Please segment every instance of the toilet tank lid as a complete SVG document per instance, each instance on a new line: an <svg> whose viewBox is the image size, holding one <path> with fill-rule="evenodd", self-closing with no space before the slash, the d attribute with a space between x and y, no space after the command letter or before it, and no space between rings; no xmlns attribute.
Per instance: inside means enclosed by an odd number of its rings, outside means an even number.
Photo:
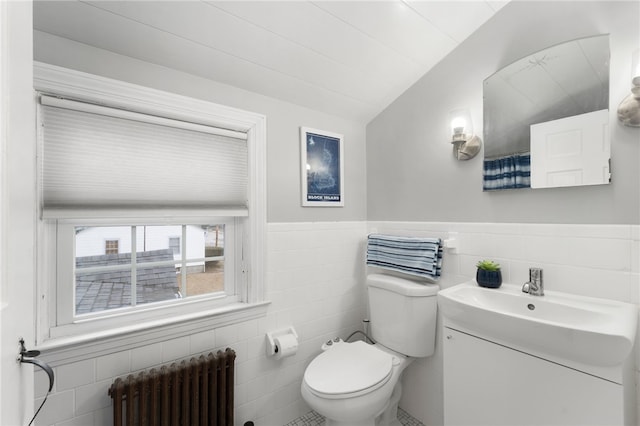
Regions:
<svg viewBox="0 0 640 426"><path fill-rule="evenodd" d="M419 282L390 275L382 274L369 274L367 277L367 285L373 287L385 289L405 296L414 297L428 297L436 295L440 288L437 284L425 283Z"/></svg>

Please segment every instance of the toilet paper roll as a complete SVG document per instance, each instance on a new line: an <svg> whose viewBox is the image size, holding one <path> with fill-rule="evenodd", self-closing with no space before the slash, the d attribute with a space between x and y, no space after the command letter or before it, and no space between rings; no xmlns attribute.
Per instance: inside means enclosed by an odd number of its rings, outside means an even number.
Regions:
<svg viewBox="0 0 640 426"><path fill-rule="evenodd" d="M275 347L276 349L275 358L278 359L294 355L297 351L298 347L298 342L296 337L292 334L283 334L285 335L278 336L274 338Z"/></svg>

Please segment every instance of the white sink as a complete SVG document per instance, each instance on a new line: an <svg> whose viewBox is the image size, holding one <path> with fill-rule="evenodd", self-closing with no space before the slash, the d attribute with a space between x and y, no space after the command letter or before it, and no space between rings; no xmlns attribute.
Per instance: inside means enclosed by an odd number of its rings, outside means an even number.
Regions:
<svg viewBox="0 0 640 426"><path fill-rule="evenodd" d="M636 306L631 304L546 290L544 296L532 296L521 291L521 286L506 284L497 289L479 287L474 281L470 281L438 292L438 305L445 320L445 325L460 329L499 343L534 352L594 366L614 366L622 364L633 348L638 318Z"/></svg>

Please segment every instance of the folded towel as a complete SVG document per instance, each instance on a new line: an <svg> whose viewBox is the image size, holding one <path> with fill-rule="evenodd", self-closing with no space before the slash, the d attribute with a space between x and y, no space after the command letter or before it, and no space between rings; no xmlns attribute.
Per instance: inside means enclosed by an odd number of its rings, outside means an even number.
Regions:
<svg viewBox="0 0 640 426"><path fill-rule="evenodd" d="M368 238L366 263L369 265L436 280L441 274L442 251L442 240L437 238L404 237L378 234L370 234Z"/></svg>

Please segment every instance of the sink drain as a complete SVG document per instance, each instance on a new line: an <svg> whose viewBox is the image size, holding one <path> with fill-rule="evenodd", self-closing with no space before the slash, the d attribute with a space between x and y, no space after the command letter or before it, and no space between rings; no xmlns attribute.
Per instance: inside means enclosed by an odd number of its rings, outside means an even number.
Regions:
<svg viewBox="0 0 640 426"><path fill-rule="evenodd" d="M535 310L535 305L533 304L528 304L527 306L529 310Z"/></svg>

